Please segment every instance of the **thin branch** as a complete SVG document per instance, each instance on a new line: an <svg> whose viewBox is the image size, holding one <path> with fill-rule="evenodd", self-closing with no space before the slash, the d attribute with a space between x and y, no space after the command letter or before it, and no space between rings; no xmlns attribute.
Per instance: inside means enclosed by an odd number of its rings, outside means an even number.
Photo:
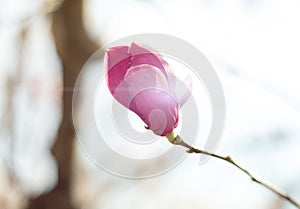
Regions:
<svg viewBox="0 0 300 209"><path fill-rule="evenodd" d="M273 186L259 179L252 174L247 169L240 165L236 162L229 156L223 156L195 148L188 144L178 135L175 137L173 133L170 134L166 136L171 143L175 145L179 145L184 147L188 149L187 152L190 153L195 153L202 154L217 158L227 162L233 165L246 174L251 178L251 180L261 185L279 196L289 202L296 207L300 209L300 204L286 193L280 191Z"/></svg>

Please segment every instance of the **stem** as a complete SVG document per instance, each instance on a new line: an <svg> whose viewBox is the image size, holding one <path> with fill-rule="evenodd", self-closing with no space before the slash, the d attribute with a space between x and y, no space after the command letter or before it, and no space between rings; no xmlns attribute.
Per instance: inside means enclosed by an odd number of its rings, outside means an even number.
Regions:
<svg viewBox="0 0 300 209"><path fill-rule="evenodd" d="M184 147L188 149L186 153L194 153L203 154L220 159L229 163L233 165L246 174L251 178L251 180L261 185L276 194L290 203L295 206L295 207L300 209L300 204L292 198L287 194L281 191L280 191L273 186L259 179L252 174L246 169L233 160L230 156L223 156L195 148L188 144L178 135L177 134L176 138L173 132L166 136L171 143L175 145L179 145Z"/></svg>

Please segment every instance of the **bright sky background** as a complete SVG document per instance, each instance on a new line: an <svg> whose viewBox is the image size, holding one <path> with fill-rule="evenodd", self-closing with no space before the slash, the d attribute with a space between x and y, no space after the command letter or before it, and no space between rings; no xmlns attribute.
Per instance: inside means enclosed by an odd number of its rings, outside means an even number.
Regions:
<svg viewBox="0 0 300 209"><path fill-rule="evenodd" d="M227 106L227 116L226 129L218 152L231 155L256 174L281 187L300 200L300 158L299 154L300 138L300 101L299 90L300 64L299 60L300 50L300 0L230 0L226 1L216 0L182 0L124 0L120 1L102 0L88 0L86 6L86 24L90 37L105 44L128 35L139 33L164 33L179 37L193 44L207 56L217 71L224 87ZM18 92L15 96L16 106L15 167L20 183L26 192L33 195L49 189L56 180L54 162L48 150L51 145L59 120L59 108L58 95L50 92L60 86L60 69L51 39L49 20L42 15L43 1L39 0L24 1L20 0L5 1L0 0L0 105L4 107L7 99L5 88L7 77L15 74L18 64L18 32L21 26L20 19L31 17L27 23L30 25L23 68L24 76L18 87ZM198 156L190 156L171 172L157 178L134 182L111 176L93 165L78 148L79 158L90 179L89 197L92 201L83 208L97 208L98 204L103 208L202 208L270 208L277 201L275 196L254 183L233 167L213 159L204 165L198 165ZM8 158L10 150L10 135L7 130L0 129L0 184L4 185L4 163ZM34 101L28 96L28 92L37 89L38 100ZM97 190L108 182L113 183L99 196ZM31 124L44 124L39 128L30 131ZM0 112L1 120L5 115L5 109L1 108ZM5 187L0 187L0 196L5 193ZM283 208L292 208L286 203Z"/></svg>

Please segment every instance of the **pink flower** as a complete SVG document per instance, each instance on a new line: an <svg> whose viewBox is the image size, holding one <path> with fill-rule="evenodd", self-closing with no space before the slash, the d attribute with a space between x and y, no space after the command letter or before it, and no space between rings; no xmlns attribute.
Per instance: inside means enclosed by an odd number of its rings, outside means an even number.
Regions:
<svg viewBox="0 0 300 209"><path fill-rule="evenodd" d="M133 43L129 46L120 46L109 48L106 53L105 59L106 63L108 88L115 99L127 108L136 113L146 124L148 129L151 129L156 135L164 136L172 132L178 126L178 113L179 109L187 100L191 94L191 79L189 76L184 83L175 77L175 76L170 70L169 64L161 57L150 50Z"/></svg>

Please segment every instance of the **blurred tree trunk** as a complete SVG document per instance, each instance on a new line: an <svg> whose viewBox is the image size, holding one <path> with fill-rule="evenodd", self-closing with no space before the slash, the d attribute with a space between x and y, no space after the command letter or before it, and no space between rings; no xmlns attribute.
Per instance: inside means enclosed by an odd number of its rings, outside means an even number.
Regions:
<svg viewBox="0 0 300 209"><path fill-rule="evenodd" d="M52 152L57 161L58 171L58 181L56 187L51 191L35 199L30 200L27 207L29 209L73 209L74 207L71 202L71 196L70 187L72 171L71 162L72 164L72 148L75 135L72 119L72 95L77 76L84 64L87 60L97 48L97 45L91 42L86 35L83 24L82 15L82 0L65 0L62 5L61 8L54 12L53 17L53 32L56 45L57 51L61 59L63 70L63 85L64 89L63 94L63 112L61 125L57 137L56 141L52 149Z"/></svg>

